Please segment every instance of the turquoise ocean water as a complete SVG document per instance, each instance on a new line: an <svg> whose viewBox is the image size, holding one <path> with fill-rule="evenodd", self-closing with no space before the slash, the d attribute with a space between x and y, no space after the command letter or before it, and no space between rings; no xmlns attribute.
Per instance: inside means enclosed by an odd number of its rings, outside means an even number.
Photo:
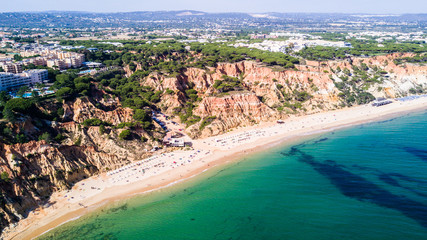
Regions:
<svg viewBox="0 0 427 240"><path fill-rule="evenodd" d="M250 239L314 239L318 240L349 239L427 239L427 112L420 112L375 123L371 123L328 133L290 145L277 146L264 152L247 157L244 160L210 170L186 182L145 195L112 204L77 220L63 225L45 234L41 239Z"/></svg>

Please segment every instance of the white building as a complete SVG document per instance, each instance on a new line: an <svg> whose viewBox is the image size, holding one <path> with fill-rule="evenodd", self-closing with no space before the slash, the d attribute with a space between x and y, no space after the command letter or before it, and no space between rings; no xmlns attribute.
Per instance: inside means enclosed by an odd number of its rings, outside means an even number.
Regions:
<svg viewBox="0 0 427 240"><path fill-rule="evenodd" d="M377 98L376 100L372 102L372 106L376 106L377 107L389 104L393 102L394 101L392 101L389 99L381 98Z"/></svg>
<svg viewBox="0 0 427 240"><path fill-rule="evenodd" d="M32 84L31 83L31 77L26 76L25 74L16 74L0 72L0 91L5 91L13 88L17 88L23 86Z"/></svg>
<svg viewBox="0 0 427 240"><path fill-rule="evenodd" d="M83 65L90 68L98 68L103 66L103 65L102 63L92 62L83 62Z"/></svg>
<svg viewBox="0 0 427 240"><path fill-rule="evenodd" d="M28 70L23 72L25 75L31 78L31 83L33 84L40 83L46 80L48 80L48 70L46 69L31 69L33 70Z"/></svg>
<svg viewBox="0 0 427 240"><path fill-rule="evenodd" d="M173 147L183 147L185 146L185 142L184 139L180 138L173 138L169 141L169 145Z"/></svg>
<svg viewBox="0 0 427 240"><path fill-rule="evenodd" d="M42 82L45 80L48 80L48 71L45 69L34 69L30 70L27 70L20 74L16 74L10 73L0 72L0 91L6 91L10 89L18 88L22 86L25 86L34 84Z"/></svg>
<svg viewBox="0 0 427 240"><path fill-rule="evenodd" d="M12 58L8 57L3 57L5 58L0 58L0 63L5 63L13 61L12 60Z"/></svg>

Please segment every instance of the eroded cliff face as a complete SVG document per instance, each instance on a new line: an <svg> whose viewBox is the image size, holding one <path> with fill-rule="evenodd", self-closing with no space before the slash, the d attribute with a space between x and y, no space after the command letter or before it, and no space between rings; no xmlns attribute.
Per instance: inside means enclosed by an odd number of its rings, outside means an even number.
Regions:
<svg viewBox="0 0 427 240"><path fill-rule="evenodd" d="M128 122L132 121L132 109L127 108L117 107L119 104L117 99L111 99L107 101L101 99L96 103L100 104L104 104L101 106L107 109L114 105L113 110L110 111L97 108L89 99L90 98L84 97L86 98L78 98L74 101L70 102L66 102L63 106L64 110L64 114L63 118L66 120L73 121L78 123L82 123L85 119L97 118L103 121L116 125L122 122Z"/></svg>
<svg viewBox="0 0 427 240"><path fill-rule="evenodd" d="M33 141L24 144L6 145L2 145L0 154L2 162L1 169L4 177L7 173L7 179L2 179L1 184L1 198L2 227L6 226L9 222L14 222L26 216L29 210L37 208L39 204L44 204L53 192L70 188L74 183L101 171L105 171L106 167L118 165L126 163L128 159L123 159L116 155L100 151L92 146L55 145L49 144L44 141Z"/></svg>
<svg viewBox="0 0 427 240"><path fill-rule="evenodd" d="M397 97L407 95L411 89L418 88L425 89L427 85L427 67L414 64L395 65L394 59L413 55L409 54L390 54L390 55L367 58L350 58L346 60L334 61L306 61L301 65L297 65L295 69L277 69L252 61L244 61L236 63L220 63L215 67L211 67L207 69L189 68L176 77L166 77L155 72L140 83L149 86L157 90L171 90L175 93L163 96L160 105L162 110L173 116L178 116L176 108L185 108L188 97L184 92L189 89L194 89L201 100L195 103L193 114L201 117L201 121L189 127L188 132L194 137L202 137L219 134L235 127L257 123L261 121L285 118L289 114L308 114L358 104L349 102L343 96L345 90L345 94L355 92L354 98L362 97L361 92L365 92L377 97ZM227 76L242 80L243 89L226 93L219 94L214 85L217 80L223 81L223 76ZM207 128L200 127L205 117L217 117ZM347 87L337 89L337 83L348 81L346 77L350 76ZM365 72L359 77L357 69L361 69Z"/></svg>
<svg viewBox="0 0 427 240"><path fill-rule="evenodd" d="M306 92L313 96L309 101L305 103L305 106L312 106L318 102L323 103L323 107L327 109L336 107L332 104L338 104L336 95L340 92L336 88L332 80L326 74L322 74L318 72L308 71L284 70L276 70L251 61L246 61L233 64L220 64L213 75L213 79L221 79L222 74L235 77L242 77L245 83L251 92L254 92L257 96L262 97L264 103L270 107L274 106L283 99L284 94L291 94L298 90ZM313 109L307 108L310 113Z"/></svg>
<svg viewBox="0 0 427 240"><path fill-rule="evenodd" d="M285 118L292 113L311 113L336 108L340 102L338 95L340 91L336 88L333 81L325 74L314 71L285 70L279 71L252 61L244 61L236 63L220 63L217 67L208 69L188 68L180 75L176 77L165 77L156 73L152 74L142 81L141 84L149 86L157 90L173 90L174 94L163 96L160 105L163 111L173 116L177 116L176 108L185 108L188 97L184 92L189 89L194 89L201 100L195 103L193 114L200 117L201 121L189 127L187 132L194 137L203 137L220 134L235 127L252 125L264 121L273 121L280 118ZM224 75L242 80L243 88L237 91L220 92L214 87L215 81L223 81ZM201 127L203 120L209 117L216 117L208 127ZM292 96L298 93L306 93L308 97L299 101Z"/></svg>
<svg viewBox="0 0 427 240"><path fill-rule="evenodd" d="M221 134L232 128L240 126L249 126L262 121L271 121L281 117L283 115L279 112L275 111L266 105L262 103L256 94L250 92L244 93L232 94L222 97L205 97L194 111L195 114L205 119L214 115L216 118L210 125L203 129L200 129L200 124L196 124L190 127L187 131L194 137L204 137Z"/></svg>
<svg viewBox="0 0 427 240"><path fill-rule="evenodd" d="M396 97L403 96L407 95L410 89L415 89L418 87L425 89L427 86L427 66L423 66L418 64L414 64L408 63L397 65L394 63L394 59L399 58L406 57L410 57L414 55L410 54L404 54L396 53L391 55L374 57L371 59L358 59L355 61L362 61L368 65L379 66L383 66L383 70L387 72L386 79L382 83L377 85L370 89L373 94L380 97ZM383 90L376 91L379 86Z"/></svg>
<svg viewBox="0 0 427 240"><path fill-rule="evenodd" d="M319 74L332 76L335 80L342 81L343 74L342 74L342 70L347 69L350 74L345 74L349 76L354 75L354 66L361 68L364 63L368 77L371 77L375 75L375 68L383 72L378 78L378 80L369 85L367 91L377 97L389 97L393 98L408 95L410 90L419 88L424 90L427 86L427 66L418 64L406 63L396 65L394 60L401 58L415 56L411 53L392 53L394 54L384 55L366 58L357 57L339 61L326 61L322 62L312 61L305 61L308 63L304 66L298 66L298 68L305 71L318 72ZM337 71L339 68L341 71Z"/></svg>
<svg viewBox="0 0 427 240"><path fill-rule="evenodd" d="M54 191L69 189L74 183L98 173L107 171L128 164L132 161L144 158L151 154L148 150L159 143L150 140L150 135L143 129L136 128L131 133L135 135L133 140L121 140L118 136L122 130L107 126L102 132L99 126L93 126L83 127L80 123L87 119L95 117L114 124L132 120L132 109L118 107L110 111L105 111L95 107L86 97L64 104L65 118L69 122L55 123L51 130L59 129L66 138L60 143L42 141L31 141L27 143L10 145L0 143L0 170L1 174L0 187L0 227L3 228L9 224L13 223L26 216L29 211L36 208L41 204L45 204ZM30 118L22 122L15 123L14 128L27 134L41 135L41 131L33 125ZM145 136L148 140L144 143L138 139ZM162 134L154 132L154 136L161 138Z"/></svg>

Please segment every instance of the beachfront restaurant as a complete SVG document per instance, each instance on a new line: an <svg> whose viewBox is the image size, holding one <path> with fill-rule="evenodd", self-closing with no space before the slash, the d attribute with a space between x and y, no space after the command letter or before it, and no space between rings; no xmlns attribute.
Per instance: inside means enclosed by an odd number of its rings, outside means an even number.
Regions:
<svg viewBox="0 0 427 240"><path fill-rule="evenodd" d="M169 145L173 147L183 147L185 146L185 142L184 139L181 138L177 139L174 138L169 141Z"/></svg>
<svg viewBox="0 0 427 240"><path fill-rule="evenodd" d="M389 99L381 98L377 98L374 102L373 100L372 106L377 106L375 107L381 106L392 103L393 102Z"/></svg>

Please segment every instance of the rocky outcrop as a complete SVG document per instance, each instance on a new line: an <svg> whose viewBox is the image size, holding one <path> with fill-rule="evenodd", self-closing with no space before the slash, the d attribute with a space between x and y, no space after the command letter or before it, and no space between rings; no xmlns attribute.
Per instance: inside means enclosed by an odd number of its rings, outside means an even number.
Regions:
<svg viewBox="0 0 427 240"><path fill-rule="evenodd" d="M54 146L42 141L37 142L33 141L25 144L7 145L1 145L1 163L2 179L0 183L1 187L1 222L2 228L11 222L15 222L24 217L31 210L46 202L52 193L54 191L67 188L77 181L90 176L97 171L97 167L99 159L106 159L105 156L99 158L90 147L66 146Z"/></svg>
<svg viewBox="0 0 427 240"><path fill-rule="evenodd" d="M71 121L51 124L51 128L42 131L33 125L30 118L12 125L12 129L18 129L23 133L36 135L46 131L60 131L65 138L61 143L48 143L44 140L12 145L0 144L0 229L25 217L29 211L36 208L40 205L47 203L53 192L70 188L74 183L98 173L103 172L123 166L135 160L144 158L151 154L148 150L159 144L149 139L162 137L161 133L154 131L149 135L144 129L136 127L132 130L133 140L120 140L118 136L123 129L106 126L102 132L98 126L83 127L80 123L89 118L97 118L115 124L132 120L132 110L119 107L111 111L104 111L95 107L93 103L86 98L64 103L65 116ZM148 139L145 143L140 142L141 137Z"/></svg>
<svg viewBox="0 0 427 240"><path fill-rule="evenodd" d="M307 61L307 66L299 66L300 70L312 71L316 71L320 74L327 75L331 75L335 78L340 81L340 75L336 73L337 68L342 70L347 69L351 75L354 71L354 66L361 67L362 63L367 65L369 69L367 72L370 76L374 75L373 68L378 68L383 73L378 82L372 83L367 91L377 97L391 97L393 98L408 95L411 88L412 89L419 88L423 89L427 88L427 66L418 64L406 63L396 65L395 60L399 58L410 57L415 55L411 53L393 53L393 54L370 57L364 58L360 57L350 58L346 60L318 62L314 61Z"/></svg>
<svg viewBox="0 0 427 240"><path fill-rule="evenodd" d="M87 97L82 98L78 98L72 102L66 102L63 106L64 110L64 114L63 119L76 122L81 124L85 119L97 118L103 121L116 125L122 122L128 122L132 121L132 109L126 108L118 107L111 111L105 111L96 107ZM115 101L114 99L110 101Z"/></svg>
<svg viewBox="0 0 427 240"><path fill-rule="evenodd" d="M270 119L278 113L269 108L259 100L255 93L247 92L249 93L244 93L232 94L222 97L205 97L195 110L195 114L202 117L215 116L219 116L225 121L230 118L235 118L244 121L245 116L253 115L252 119L258 122L262 121L266 121Z"/></svg>
<svg viewBox="0 0 427 240"><path fill-rule="evenodd" d="M286 117L286 113L294 111L288 107L283 107L286 103L290 103L294 100L284 95L292 95L299 91L308 93L310 97L308 101L303 101L301 109L307 112L313 112L336 108L340 101L338 97L339 91L327 74L316 71L307 71L289 70L277 71L253 61L244 61L236 63L219 63L217 67L211 67L206 70L197 68L187 68L182 74L175 77L165 77L155 72L143 80L141 84L149 86L157 90L173 90L176 95L164 95L161 102L162 110L173 116L176 108L184 108L186 101L185 91L189 89L196 90L201 101L196 104L193 114L203 118L200 122L190 127L188 131L192 136L201 136L216 135L235 127L254 124L263 121ZM223 81L223 75L241 79L244 88L239 92L234 92L228 95L218 94L213 86L216 80ZM197 130L205 117L215 116L216 120L199 134Z"/></svg>
<svg viewBox="0 0 427 240"><path fill-rule="evenodd" d="M427 83L427 67L413 64L396 65L393 61L397 58L411 56L411 54L392 54L390 55L367 58L350 58L346 60L322 61L307 61L302 65L297 65L295 69L277 69L252 61L245 61L234 63L220 63L215 67L211 67L206 70L195 68L188 68L181 74L176 77L166 77L157 73L151 75L145 79L143 83L152 87L157 90L173 90L177 95L163 96L161 103L162 109L173 116L174 109L185 107L186 97L184 92L188 89L195 89L202 100L195 105L194 114L201 117L216 116L216 120L202 133L195 134L200 123L191 126L189 130L194 136L206 136L212 134L218 134L240 125L249 125L266 119L285 118L287 113L313 113L344 106L344 99L340 97L341 90L336 87L336 82L342 81L343 71L347 71L350 76L354 74L354 67L361 67L362 63L368 65L367 76L376 80L367 84L360 84L358 79L354 79L357 86L372 94L376 97L396 97L406 95L413 88L425 88ZM213 86L216 80L222 81L224 75L240 79L244 85L243 92L233 93L229 96L218 96ZM294 96L302 93L309 97L304 98L298 102ZM247 107L249 103L260 108L254 109Z"/></svg>
<svg viewBox="0 0 427 240"><path fill-rule="evenodd" d="M4 227L11 222L15 222L24 217L31 210L46 202L54 191L68 189L75 183L94 174L117 168L137 159L144 158L149 154L146 149L151 142L144 144L137 140L129 141L118 140L117 136L120 130L109 129L109 134L99 134L99 127L79 128L78 124L72 122L60 125L69 133L69 138L62 144L49 144L44 141L32 141L24 144L6 145L0 145L0 169L2 178L0 182L0 216L0 226ZM79 138L80 144L75 146L72 142ZM145 134L141 129L141 135Z"/></svg>
<svg viewBox="0 0 427 240"><path fill-rule="evenodd" d="M247 126L264 121L270 121L278 118L282 115L279 112L275 111L260 101L256 94L249 92L241 93L232 94L222 97L205 97L194 111L196 115L200 116L204 119L210 117L215 117L215 121L206 128L205 128L198 134L198 130L200 126L198 123L187 130L194 136L201 137L217 135L226 131L231 128L242 126Z"/></svg>
<svg viewBox="0 0 427 240"><path fill-rule="evenodd" d="M233 67L232 64L223 64L219 65L218 69L213 76L214 78L219 79L223 74L235 77L242 77L245 83L249 86L249 90L253 92L258 96L263 97L264 102L271 107L280 100L280 94L277 94L278 86L283 86L283 91L290 93L297 89L308 92L313 95L315 99L331 102L336 98L330 97L339 93L332 80L325 74L321 74L318 72L308 72L292 70L275 71L272 68L263 66L258 63L250 61L245 61L236 64Z"/></svg>

